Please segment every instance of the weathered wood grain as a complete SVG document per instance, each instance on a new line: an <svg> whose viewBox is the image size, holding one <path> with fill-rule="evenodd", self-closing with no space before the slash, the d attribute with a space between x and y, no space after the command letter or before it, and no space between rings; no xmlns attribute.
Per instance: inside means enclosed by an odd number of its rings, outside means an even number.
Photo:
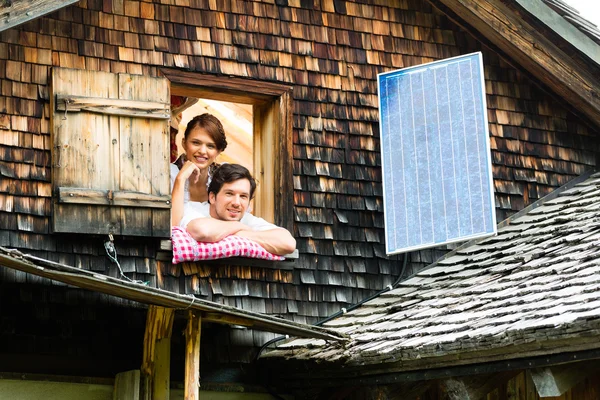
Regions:
<svg viewBox="0 0 600 400"><path fill-rule="evenodd" d="M53 228L55 232L84 232L89 233L168 237L170 232L169 217L168 137L166 120L117 115L100 114L82 109L77 113L57 110L55 101L71 97L83 102L82 98L131 103L149 102L151 108L156 104L168 104L169 96L168 84L165 79L136 75L54 68L52 72L52 95L51 102L53 133L53 187L59 198L54 203ZM74 221L70 214L77 214L81 220ZM102 193L106 193L108 202L102 201ZM150 205L160 203L160 210ZM134 207L137 201L140 207Z"/></svg>
<svg viewBox="0 0 600 400"><path fill-rule="evenodd" d="M71 4L77 3L77 0L14 0L2 5L2 9L0 11L0 32L47 14Z"/></svg>
<svg viewBox="0 0 600 400"><path fill-rule="evenodd" d="M170 350L172 330L175 309L151 305L148 309L146 327L144 338L143 357L141 369L142 379L142 399L147 400L168 400L170 396Z"/></svg>
<svg viewBox="0 0 600 400"><path fill-rule="evenodd" d="M58 111L64 111L65 115L71 112L87 111L104 114L144 118L163 119L170 119L169 107L169 103L162 103L158 102L118 99L96 98L61 94L57 95L56 106Z"/></svg>
<svg viewBox="0 0 600 400"><path fill-rule="evenodd" d="M93 189L74 188L64 187L58 187L58 203L110 205L133 207L162 208L170 209L170 196L166 195L160 196L140 192L126 191L117 191Z"/></svg>
<svg viewBox="0 0 600 400"><path fill-rule="evenodd" d="M185 367L184 390L184 398L187 400L199 400L200 376L200 370L201 332L202 320L200 315L190 310L188 313L188 322L185 331L186 344L185 349Z"/></svg>

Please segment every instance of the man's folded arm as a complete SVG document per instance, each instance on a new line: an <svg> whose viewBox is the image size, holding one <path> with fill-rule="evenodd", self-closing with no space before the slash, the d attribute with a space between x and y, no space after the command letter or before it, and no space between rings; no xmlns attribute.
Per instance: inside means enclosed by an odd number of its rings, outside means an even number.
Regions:
<svg viewBox="0 0 600 400"><path fill-rule="evenodd" d="M268 251L277 255L284 255L292 253L296 248L296 242L290 232L283 228L278 227L273 229L258 231L249 230L247 229L238 231L235 235L251 239L259 244Z"/></svg>
<svg viewBox="0 0 600 400"><path fill-rule="evenodd" d="M217 242L228 236L236 234L240 231L248 228L246 225L238 221L224 221L208 217L196 218L192 220L187 224L186 229L195 240L199 242Z"/></svg>

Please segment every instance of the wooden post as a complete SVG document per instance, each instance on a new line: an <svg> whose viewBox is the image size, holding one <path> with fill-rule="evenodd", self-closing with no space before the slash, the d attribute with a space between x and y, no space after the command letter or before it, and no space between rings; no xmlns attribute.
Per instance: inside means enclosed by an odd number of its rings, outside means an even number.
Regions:
<svg viewBox="0 0 600 400"><path fill-rule="evenodd" d="M201 329L201 319L200 315L190 310L188 314L188 321L185 332L186 340L185 376L184 389L184 400L199 400L200 372L200 351Z"/></svg>
<svg viewBox="0 0 600 400"><path fill-rule="evenodd" d="M169 400L170 392L170 342L175 309L167 308L151 305L148 309L147 319L144 340L144 350L141 370L142 376L142 400Z"/></svg>

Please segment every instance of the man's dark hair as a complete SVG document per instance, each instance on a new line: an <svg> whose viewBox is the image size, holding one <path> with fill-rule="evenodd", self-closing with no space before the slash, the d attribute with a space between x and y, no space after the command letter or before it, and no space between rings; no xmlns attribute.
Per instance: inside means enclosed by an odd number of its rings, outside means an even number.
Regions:
<svg viewBox="0 0 600 400"><path fill-rule="evenodd" d="M223 164L216 169L213 173L211 182L208 187L208 193L214 193L216 196L224 184L233 182L242 179L247 179L250 183L250 199L252 199L256 188L256 181L247 168L239 164L228 164Z"/></svg>

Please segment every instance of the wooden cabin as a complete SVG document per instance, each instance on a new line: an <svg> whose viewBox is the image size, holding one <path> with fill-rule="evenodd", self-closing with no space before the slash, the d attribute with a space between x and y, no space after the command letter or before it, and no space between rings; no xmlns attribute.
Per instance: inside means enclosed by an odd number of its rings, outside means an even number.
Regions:
<svg viewBox="0 0 600 400"><path fill-rule="evenodd" d="M254 361L261 346L282 333L312 335L319 329L306 327L399 283L453 250L447 246L393 257L385 254L376 74L481 50L483 54L497 219L502 221L597 166L600 121L598 33L558 0L395 0L391 1L299 0L252 1L230 0L85 0L75 1L13 0L0 5L0 321L0 390L18 396L47 382L69 389L73 384L104 385L105 397L128 382L140 382L135 373L148 359L144 332L163 325L164 336L154 335L153 344L163 339L161 356L173 388L185 381L185 337L180 335L197 315L203 319L199 359L202 388L267 396ZM277 263L242 259L173 265L169 260L169 163L172 150L171 111L181 104L173 98L207 99L251 108L253 172L261 182L253 212L290 230L297 240L298 259ZM169 397L168 381L156 389L155 398ZM158 300L159 289L168 293L169 301ZM226 307L211 315L211 303ZM116 246L111 260L106 242ZM279 319L290 325L274 328Z"/></svg>

